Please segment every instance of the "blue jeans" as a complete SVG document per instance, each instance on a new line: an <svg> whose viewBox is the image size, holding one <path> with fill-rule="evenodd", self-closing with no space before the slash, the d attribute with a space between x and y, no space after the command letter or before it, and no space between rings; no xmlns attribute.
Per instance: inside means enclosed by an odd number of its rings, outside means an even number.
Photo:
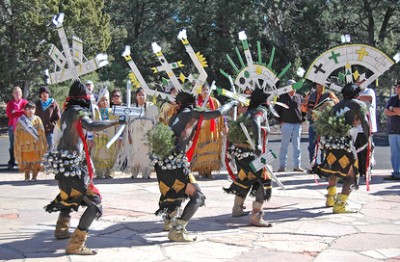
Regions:
<svg viewBox="0 0 400 262"><path fill-rule="evenodd" d="M54 136L53 132L48 132L50 133L46 133L47 149L48 149L47 151L49 152L53 150L54 140Z"/></svg>
<svg viewBox="0 0 400 262"><path fill-rule="evenodd" d="M312 125L313 123L314 122L310 121L308 130L309 138L308 137L309 143L308 148L310 164L313 160L315 155L316 142L316 139L317 135Z"/></svg>
<svg viewBox="0 0 400 262"><path fill-rule="evenodd" d="M400 177L400 134L389 134L388 139L389 137L389 142L391 154L391 161L393 170L392 175L398 177Z"/></svg>
<svg viewBox="0 0 400 262"><path fill-rule="evenodd" d="M10 145L9 149L10 159L8 163L10 165L15 165L14 148L14 137L13 126L8 126L9 143Z"/></svg>
<svg viewBox="0 0 400 262"><path fill-rule="evenodd" d="M281 146L279 156L279 168L286 168L287 161L287 157L288 149L290 141L292 142L293 152L293 156L294 168L299 168L301 161L301 153L300 144L302 125L301 123L294 124L288 123L283 123L281 126Z"/></svg>

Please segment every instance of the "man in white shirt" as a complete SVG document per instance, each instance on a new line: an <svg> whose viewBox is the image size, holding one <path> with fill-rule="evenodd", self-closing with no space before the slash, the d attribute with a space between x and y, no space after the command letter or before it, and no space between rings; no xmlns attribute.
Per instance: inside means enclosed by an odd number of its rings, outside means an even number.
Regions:
<svg viewBox="0 0 400 262"><path fill-rule="evenodd" d="M372 140L372 134L377 132L376 109L376 97L374 89L368 88L363 89L359 94L358 99L366 104L368 109L368 118L370 127L371 135ZM357 153L359 162L360 177L365 176L367 171L366 163L368 150L368 141L365 140L365 135L364 137L362 129L359 125L357 138L355 144L357 149L365 146L364 149ZM374 161L373 150L374 146L372 141L371 145L370 158L370 162L369 169L374 165L375 159Z"/></svg>

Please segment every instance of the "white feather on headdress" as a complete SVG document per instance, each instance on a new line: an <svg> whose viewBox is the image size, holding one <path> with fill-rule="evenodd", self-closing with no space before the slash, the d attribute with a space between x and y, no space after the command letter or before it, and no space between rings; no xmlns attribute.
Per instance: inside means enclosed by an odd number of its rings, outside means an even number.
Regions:
<svg viewBox="0 0 400 262"><path fill-rule="evenodd" d="M110 100L110 97L109 92L107 88L108 87L104 87L100 89L97 101L96 102L97 105L102 97L107 97L108 100Z"/></svg>

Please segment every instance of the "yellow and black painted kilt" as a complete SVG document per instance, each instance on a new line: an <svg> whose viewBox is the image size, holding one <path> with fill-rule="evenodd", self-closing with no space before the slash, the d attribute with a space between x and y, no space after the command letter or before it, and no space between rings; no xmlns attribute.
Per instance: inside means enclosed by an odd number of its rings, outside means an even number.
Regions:
<svg viewBox="0 0 400 262"><path fill-rule="evenodd" d="M64 173L66 172L61 172L56 175L56 179L58 182L60 193L56 197L49 205L45 206L45 210L50 213L59 211L67 209L71 209L77 212L80 206L87 206L86 201L91 201L98 209L98 213L97 217L100 217L102 213L101 202L101 196L93 191L89 186L90 182L87 166L85 161L84 161L73 167L75 170L79 169L79 175L71 175L65 176Z"/></svg>
<svg viewBox="0 0 400 262"><path fill-rule="evenodd" d="M264 200L270 200L272 191L271 177L266 170L262 169L257 172L253 171L250 165L252 161L257 157L253 154L243 157L247 153L254 152L250 149L246 148L241 148L242 155L238 157L235 155L235 160L238 172L236 180L231 184L229 188L223 188L226 193L234 194L243 198L245 198L250 191L250 195L254 196L259 188L263 186L264 192Z"/></svg>
<svg viewBox="0 0 400 262"><path fill-rule="evenodd" d="M318 174L325 177L332 175L336 176L340 178L346 178L348 174L351 167L353 167L354 174L357 176L359 172L358 162L357 155L353 151L349 151L341 149L324 149L326 150L324 162L318 167L319 171Z"/></svg>
<svg viewBox="0 0 400 262"><path fill-rule="evenodd" d="M189 168L185 167L173 169L164 169L160 166L156 164L155 169L159 185L160 192L161 194L159 202L159 209L154 214L159 215L165 213L170 213L176 210L188 196L184 193L189 182L190 183L195 183L196 181L194 177L190 172Z"/></svg>

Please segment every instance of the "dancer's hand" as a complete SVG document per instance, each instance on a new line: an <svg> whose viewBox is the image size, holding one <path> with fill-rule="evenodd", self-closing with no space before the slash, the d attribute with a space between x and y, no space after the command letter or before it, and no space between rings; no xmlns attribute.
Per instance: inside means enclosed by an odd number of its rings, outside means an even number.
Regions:
<svg viewBox="0 0 400 262"><path fill-rule="evenodd" d="M118 122L116 123L121 124L126 124L127 123L127 119L126 116L120 116Z"/></svg>

